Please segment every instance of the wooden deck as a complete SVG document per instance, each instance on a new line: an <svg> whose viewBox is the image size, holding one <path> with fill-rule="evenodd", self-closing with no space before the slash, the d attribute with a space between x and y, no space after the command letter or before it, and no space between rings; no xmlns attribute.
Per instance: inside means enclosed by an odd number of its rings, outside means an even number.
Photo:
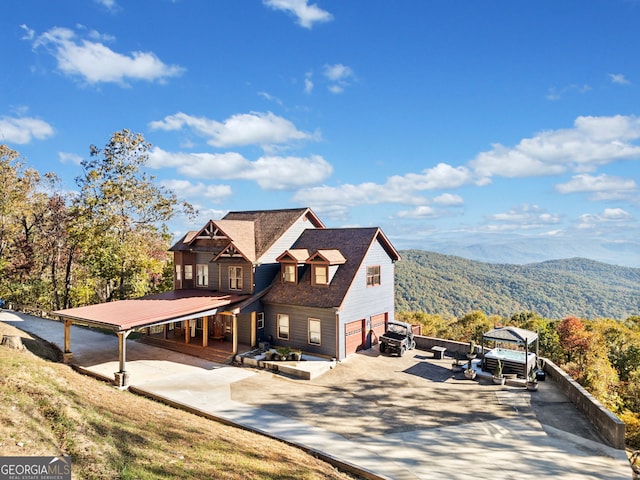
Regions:
<svg viewBox="0 0 640 480"><path fill-rule="evenodd" d="M199 337L192 337L189 344L185 343L183 338L163 338L163 334L157 334L153 335L144 335L138 339L139 342L156 346L177 352L186 354L218 363L225 364L231 364L234 356L232 351L233 345L231 341L221 341L210 339L207 347L202 347L202 339ZM250 346L238 344L238 353L245 352L251 350Z"/></svg>

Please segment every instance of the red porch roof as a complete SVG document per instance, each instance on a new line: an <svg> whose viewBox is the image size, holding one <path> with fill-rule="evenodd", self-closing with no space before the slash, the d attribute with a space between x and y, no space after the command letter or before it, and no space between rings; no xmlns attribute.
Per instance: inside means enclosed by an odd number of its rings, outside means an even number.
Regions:
<svg viewBox="0 0 640 480"><path fill-rule="evenodd" d="M169 291L159 294L142 297L136 299L122 300L87 306L55 311L53 313L65 319L118 331L122 331L180 320L197 316L211 314L221 308L248 298L250 295L238 295L190 289Z"/></svg>

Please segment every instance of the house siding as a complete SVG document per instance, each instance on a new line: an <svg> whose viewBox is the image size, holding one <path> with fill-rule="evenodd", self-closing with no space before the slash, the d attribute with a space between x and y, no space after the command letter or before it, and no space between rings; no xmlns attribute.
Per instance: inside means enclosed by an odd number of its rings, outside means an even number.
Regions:
<svg viewBox="0 0 640 480"><path fill-rule="evenodd" d="M345 332L344 327L346 323L364 318L366 319L365 326L367 332L371 331L371 316L387 313L388 322L394 319L394 277L395 267L394 263L379 242L373 242L356 274L339 312L339 350L337 358L342 359L346 356L345 351ZM375 266L380 265L381 275L381 282L379 286L367 287L366 280L366 274L367 266Z"/></svg>
<svg viewBox="0 0 640 480"><path fill-rule="evenodd" d="M211 289L214 290L216 289L217 277L213 277L212 274L211 264L210 261L212 257L212 253L195 253L195 264L193 268L194 282L194 286L197 288ZM197 269L195 265L202 264L208 266L208 284L204 286L197 285Z"/></svg>
<svg viewBox="0 0 640 480"><path fill-rule="evenodd" d="M301 235L304 230L316 228L312 222L308 220L306 216L299 219L260 257L257 263L267 264L276 263L276 258L291 247Z"/></svg>
<svg viewBox="0 0 640 480"><path fill-rule="evenodd" d="M220 281L219 290L223 292L244 293L249 294L253 293L253 266L249 263L245 261L240 261L236 259L221 259L218 263ZM229 266L242 267L242 290L231 290L229 287Z"/></svg>
<svg viewBox="0 0 640 480"><path fill-rule="evenodd" d="M251 313L244 313L237 316L237 325L238 343L246 345L251 345Z"/></svg>
<svg viewBox="0 0 640 480"><path fill-rule="evenodd" d="M254 282L255 288L255 292L259 292L270 286L273 281L280 272L280 266L279 262L274 264L264 264L260 265L255 268Z"/></svg>
<svg viewBox="0 0 640 480"><path fill-rule="evenodd" d="M307 353L332 357L336 357L336 326L335 313L333 309L329 309L273 304L265 304L265 324L264 335L274 346L286 346L301 350ZM311 345L308 341L308 321L310 317L321 321L321 345ZM289 315L289 341L277 338L277 319L279 313Z"/></svg>

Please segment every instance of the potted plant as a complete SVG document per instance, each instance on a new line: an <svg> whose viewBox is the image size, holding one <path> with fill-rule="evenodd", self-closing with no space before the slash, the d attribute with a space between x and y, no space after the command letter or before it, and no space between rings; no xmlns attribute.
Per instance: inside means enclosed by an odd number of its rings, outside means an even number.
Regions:
<svg viewBox="0 0 640 480"><path fill-rule="evenodd" d="M295 361L300 361L302 356L302 352L299 350L293 350L289 353L288 358L288 360Z"/></svg>
<svg viewBox="0 0 640 480"><path fill-rule="evenodd" d="M469 352L467 355L468 359L471 360L476 358L477 354L475 349L475 345L474 341L471 341L469 345L470 345Z"/></svg>
<svg viewBox="0 0 640 480"><path fill-rule="evenodd" d="M503 374L503 371L502 362L499 358L497 361L497 367L494 375L493 376L493 383L495 384L504 385L506 381L506 379Z"/></svg>
<svg viewBox="0 0 640 480"><path fill-rule="evenodd" d="M461 365L460 363L459 356L459 352L457 351L455 351L455 360L452 364L452 370L457 373L462 371L463 369L462 363Z"/></svg>
<svg viewBox="0 0 640 480"><path fill-rule="evenodd" d="M291 348L289 347L283 346L285 347L276 347L277 355L278 358L274 358L274 360L287 360L289 355L291 352Z"/></svg>
<svg viewBox="0 0 640 480"><path fill-rule="evenodd" d="M473 340L470 344L470 349L467 355L468 360L467 367L464 372L465 377L468 379L475 379L477 372L473 369L472 364L472 360L476 357L475 350L475 346Z"/></svg>
<svg viewBox="0 0 640 480"><path fill-rule="evenodd" d="M534 391L538 390L538 382L535 369L532 367L529 371L526 385L526 389L530 391Z"/></svg>

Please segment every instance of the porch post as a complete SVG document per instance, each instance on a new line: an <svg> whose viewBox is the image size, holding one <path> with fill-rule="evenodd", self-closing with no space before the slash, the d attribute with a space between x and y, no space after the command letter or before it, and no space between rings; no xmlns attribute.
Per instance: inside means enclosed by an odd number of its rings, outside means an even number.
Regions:
<svg viewBox="0 0 640 480"><path fill-rule="evenodd" d="M253 349L256 345L257 322L257 316L256 312L251 312L251 346Z"/></svg>
<svg viewBox="0 0 640 480"><path fill-rule="evenodd" d="M237 322L237 318L236 314L233 314L232 319L232 329L233 345L233 349L232 354L235 355L238 353L238 339Z"/></svg>
<svg viewBox="0 0 640 480"><path fill-rule="evenodd" d="M203 348L208 346L208 316L204 316L202 320L202 336L203 334L202 344Z"/></svg>
<svg viewBox="0 0 640 480"><path fill-rule="evenodd" d="M163 334L164 340L167 340L168 338L168 324L165 323L164 326L163 330Z"/></svg>
<svg viewBox="0 0 640 480"><path fill-rule="evenodd" d="M72 320L64 320L64 346L63 359L63 363L68 364L72 362L73 354L70 349L70 329L72 324Z"/></svg>
<svg viewBox="0 0 640 480"><path fill-rule="evenodd" d="M119 371L114 374L115 379L115 383L117 387L126 387L128 384L128 374L126 371L126 339L132 331L130 330L117 332L118 339L119 355Z"/></svg>
<svg viewBox="0 0 640 480"><path fill-rule="evenodd" d="M190 343L190 320L186 320L185 323L185 343L188 344Z"/></svg>

